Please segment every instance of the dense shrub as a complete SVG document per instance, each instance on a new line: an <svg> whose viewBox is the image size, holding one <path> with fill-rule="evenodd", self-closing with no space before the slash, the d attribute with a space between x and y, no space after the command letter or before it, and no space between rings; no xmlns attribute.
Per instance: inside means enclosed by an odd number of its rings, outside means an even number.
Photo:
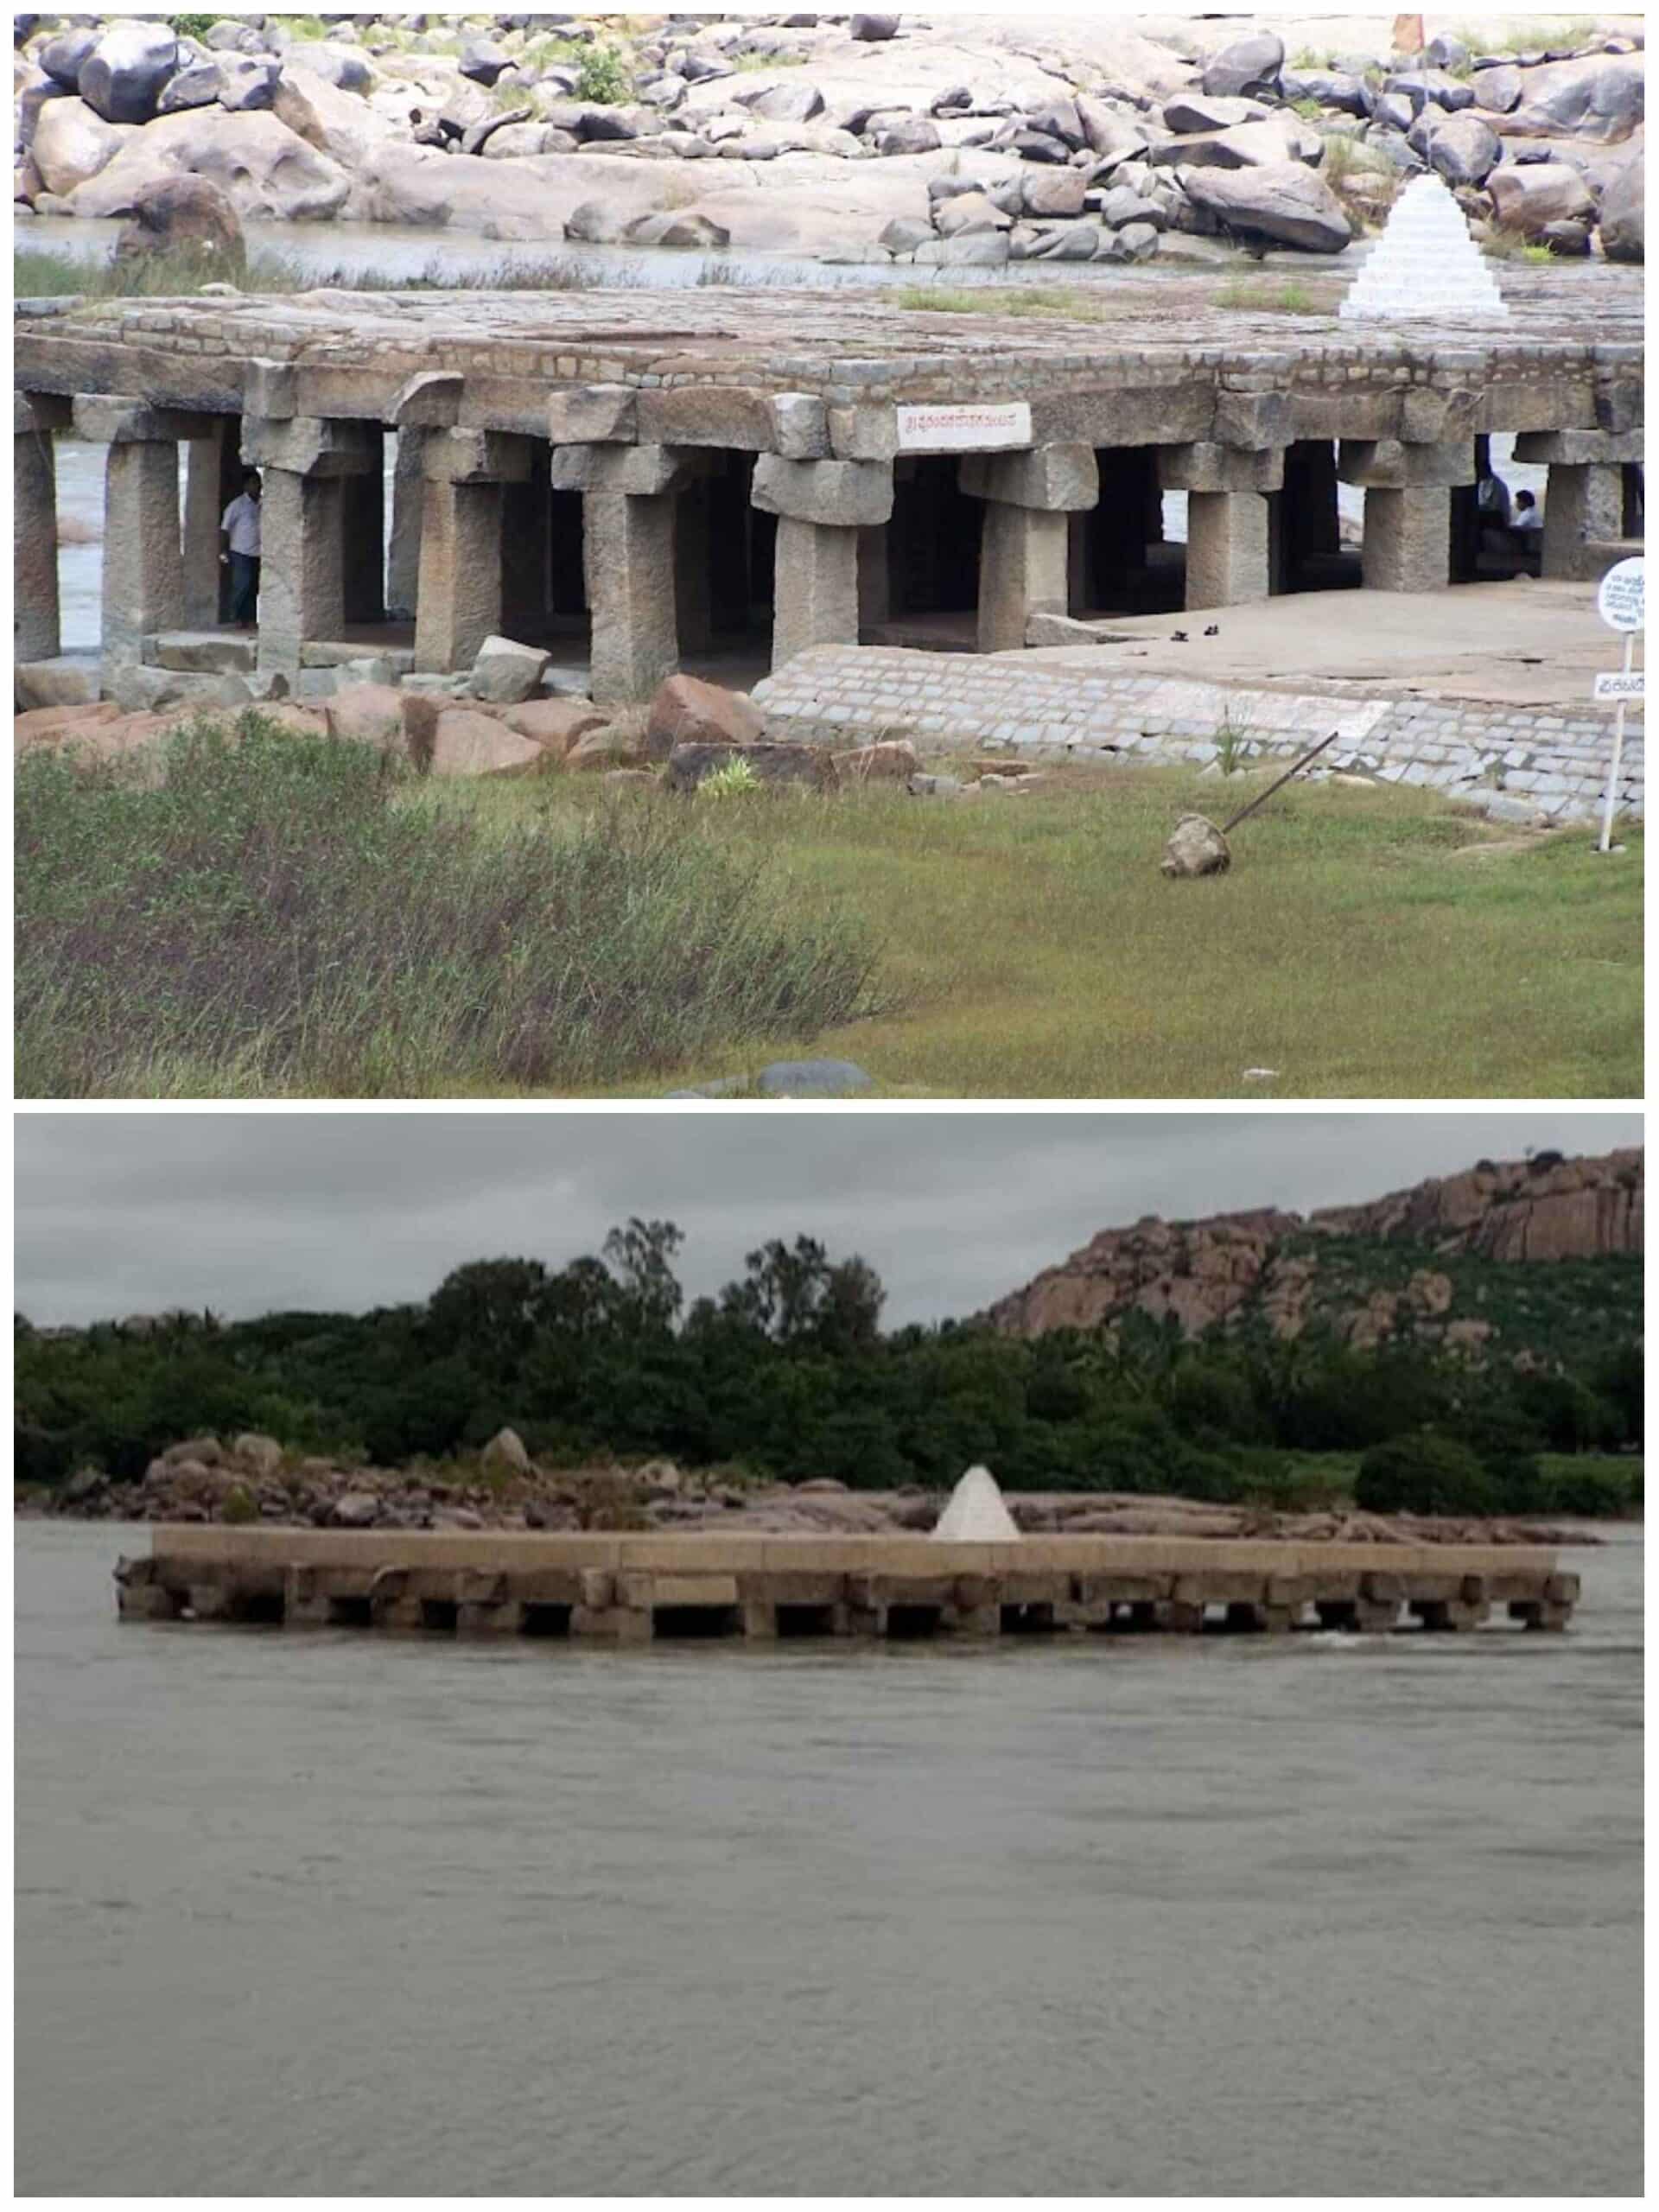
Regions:
<svg viewBox="0 0 1659 2212"><path fill-rule="evenodd" d="M16 789L16 1090L29 1096L271 1094L360 1096L441 1094L514 1085L588 1089L647 1074L749 1037L807 1036L855 1014L867 995L873 951L855 918L785 890L768 859L741 856L704 838L687 810L636 805L578 818L550 804L526 823L495 828L463 797L429 791L375 747L292 736L251 712L233 730L205 723L175 734L157 759L90 763L39 749L20 761Z"/></svg>
<svg viewBox="0 0 1659 2212"><path fill-rule="evenodd" d="M1495 1510L1496 1488L1482 1459L1470 1446L1429 1431L1420 1431L1373 1447L1361 1459L1355 1484L1355 1501L1363 1510L1384 1513L1406 1512L1434 1515L1477 1515Z"/></svg>

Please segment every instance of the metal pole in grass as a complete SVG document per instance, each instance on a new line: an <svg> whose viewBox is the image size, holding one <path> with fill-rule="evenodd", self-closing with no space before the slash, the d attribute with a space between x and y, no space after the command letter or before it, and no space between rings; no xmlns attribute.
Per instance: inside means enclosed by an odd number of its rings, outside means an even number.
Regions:
<svg viewBox="0 0 1659 2212"><path fill-rule="evenodd" d="M1224 836L1325 750L1340 734L1340 730L1333 730L1310 750L1295 760L1287 771L1222 825L1221 835Z"/></svg>

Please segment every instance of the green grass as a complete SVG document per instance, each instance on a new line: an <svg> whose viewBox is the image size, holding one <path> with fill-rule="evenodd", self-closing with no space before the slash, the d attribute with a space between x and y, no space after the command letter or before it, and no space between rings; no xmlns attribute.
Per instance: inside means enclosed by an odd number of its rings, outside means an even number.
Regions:
<svg viewBox="0 0 1659 2212"><path fill-rule="evenodd" d="M871 1003L872 933L842 902L788 874L786 855L700 836L700 822L727 809L569 803L575 782L537 779L493 816L447 784L422 784L374 747L290 736L250 710L235 732L206 723L175 734L152 760L93 763L41 749L23 755L16 776L16 1087L26 1096L439 1096L539 1086L582 1090L627 1078L651 1090L654 1069L734 1052L743 1039L813 1034Z"/></svg>
<svg viewBox="0 0 1659 2212"><path fill-rule="evenodd" d="M1083 321L1108 321L1121 315L1122 308L1077 288L1043 287L1007 280L969 287L912 283L883 294L889 305L905 310L1009 316L1048 315Z"/></svg>
<svg viewBox="0 0 1659 2212"><path fill-rule="evenodd" d="M1214 296L1212 304L1222 308L1247 311L1312 314L1320 312L1320 302L1306 286L1292 279L1279 284L1259 282L1240 281L1229 284Z"/></svg>
<svg viewBox="0 0 1659 2212"><path fill-rule="evenodd" d="M1567 19L1516 18L1500 29L1489 22L1463 25L1453 35L1474 54L1507 54L1554 49L1575 49L1589 43L1600 35L1601 27L1594 18L1581 17Z"/></svg>
<svg viewBox="0 0 1659 2212"><path fill-rule="evenodd" d="M888 944L880 980L890 1009L821 1033L813 1049L859 1061L889 1096L1103 1097L1638 1096L1642 1092L1640 832L1626 828L1627 855L1602 860L1584 830L1482 860L1454 855L1493 836L1478 817L1427 793L1326 785L1281 793L1236 834L1233 871L1221 878L1172 883L1157 872L1163 843L1179 813L1224 807L1218 785L1179 770L1123 770L1023 798L935 803L879 791L698 810L708 837L785 859L798 882L849 899ZM672 1071L677 1084L740 1073L760 1064L748 1052L689 1062ZM524 802L507 786L478 798L510 810ZM1255 1066L1278 1071L1269 1083L1243 1079Z"/></svg>
<svg viewBox="0 0 1659 2212"><path fill-rule="evenodd" d="M325 281L321 278L304 278L280 256L264 252L251 255L241 269L227 264L223 257L177 248L110 262L69 257L22 245L14 250L14 297L20 299L79 297L92 301L176 296L197 290L203 283L232 282L239 290L256 293L290 293Z"/></svg>

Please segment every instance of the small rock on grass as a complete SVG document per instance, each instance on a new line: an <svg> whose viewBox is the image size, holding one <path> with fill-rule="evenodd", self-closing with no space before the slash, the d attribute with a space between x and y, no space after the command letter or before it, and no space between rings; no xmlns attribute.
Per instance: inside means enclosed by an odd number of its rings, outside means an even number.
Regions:
<svg viewBox="0 0 1659 2212"><path fill-rule="evenodd" d="M1165 849L1160 871L1170 878L1187 878L1221 874L1230 867L1230 851L1219 829L1202 815L1191 814L1182 817Z"/></svg>

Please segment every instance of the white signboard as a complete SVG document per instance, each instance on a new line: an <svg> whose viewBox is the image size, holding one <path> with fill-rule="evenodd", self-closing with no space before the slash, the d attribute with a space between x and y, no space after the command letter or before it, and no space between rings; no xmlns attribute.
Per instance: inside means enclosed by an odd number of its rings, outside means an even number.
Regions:
<svg viewBox="0 0 1659 2212"><path fill-rule="evenodd" d="M1627 633L1639 632L1644 630L1644 559L1637 557L1619 562L1604 576L1599 592L1598 610L1602 620L1616 631Z"/></svg>
<svg viewBox="0 0 1659 2212"><path fill-rule="evenodd" d="M1644 671L1599 672L1594 676L1593 697L1597 702L1644 702Z"/></svg>
<svg viewBox="0 0 1659 2212"><path fill-rule="evenodd" d="M1032 444L1031 410L1028 402L899 405L896 410L899 449L902 452L968 452L1027 448Z"/></svg>

